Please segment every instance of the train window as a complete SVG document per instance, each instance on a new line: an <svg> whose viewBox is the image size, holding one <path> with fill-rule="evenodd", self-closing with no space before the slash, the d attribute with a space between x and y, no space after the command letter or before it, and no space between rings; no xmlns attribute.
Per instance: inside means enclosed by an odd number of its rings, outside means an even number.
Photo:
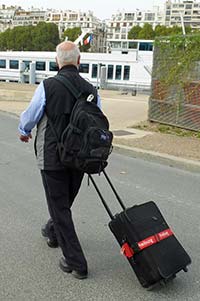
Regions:
<svg viewBox="0 0 200 301"><path fill-rule="evenodd" d="M0 59L0 68L6 68L6 60L2 59Z"/></svg>
<svg viewBox="0 0 200 301"><path fill-rule="evenodd" d="M123 80L129 80L130 76L130 66L125 65L124 68Z"/></svg>
<svg viewBox="0 0 200 301"><path fill-rule="evenodd" d="M136 42L129 42L129 44L128 48L131 49L137 49L138 43Z"/></svg>
<svg viewBox="0 0 200 301"><path fill-rule="evenodd" d="M144 51L153 51L153 43L147 42L141 42L140 41L139 50Z"/></svg>
<svg viewBox="0 0 200 301"><path fill-rule="evenodd" d="M19 69L19 61L17 60L11 60L10 59L9 64L10 69Z"/></svg>
<svg viewBox="0 0 200 301"><path fill-rule="evenodd" d="M25 69L29 69L28 70L30 69L30 65L31 61L27 61L25 60L23 61L25 65Z"/></svg>
<svg viewBox="0 0 200 301"><path fill-rule="evenodd" d="M49 65L49 70L52 71L58 71L59 70L58 66L56 62L50 62Z"/></svg>
<svg viewBox="0 0 200 301"><path fill-rule="evenodd" d="M128 47L128 46L127 42L122 42L122 47L123 49L127 49Z"/></svg>
<svg viewBox="0 0 200 301"><path fill-rule="evenodd" d="M89 73L89 64L80 64L79 68L79 72L82 73Z"/></svg>
<svg viewBox="0 0 200 301"><path fill-rule="evenodd" d="M36 61L36 70L41 71L45 71L46 67L46 62L42 61Z"/></svg>
<svg viewBox="0 0 200 301"><path fill-rule="evenodd" d="M121 80L121 76L122 66L120 65L116 65L115 79L120 80Z"/></svg>
<svg viewBox="0 0 200 301"><path fill-rule="evenodd" d="M118 42L111 41L110 44L111 44L111 48L121 48L121 42L120 41Z"/></svg>
<svg viewBox="0 0 200 301"><path fill-rule="evenodd" d="M97 72L98 68L97 64L92 64L92 78L97 78Z"/></svg>
<svg viewBox="0 0 200 301"><path fill-rule="evenodd" d="M113 69L114 71L113 65L108 65L107 78L108 79L113 79Z"/></svg>

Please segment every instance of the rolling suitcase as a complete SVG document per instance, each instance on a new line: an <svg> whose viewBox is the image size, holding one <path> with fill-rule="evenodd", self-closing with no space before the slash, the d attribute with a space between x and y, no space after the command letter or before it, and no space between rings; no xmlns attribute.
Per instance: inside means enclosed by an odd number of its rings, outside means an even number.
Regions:
<svg viewBox="0 0 200 301"><path fill-rule="evenodd" d="M124 204L119 196L107 174L104 169L103 173L123 210L122 212L113 216L96 183L91 175L89 176L105 208L111 219L109 223L109 227L121 247L121 253L125 255L129 262L142 286L146 288L151 288L159 283L165 283L174 278L175 278L177 273L182 270L186 272L187 270L187 266L191 263L191 259L182 246L176 238L173 232L165 220L160 211L155 203L151 201L140 205L136 205L130 208L125 208Z"/></svg>

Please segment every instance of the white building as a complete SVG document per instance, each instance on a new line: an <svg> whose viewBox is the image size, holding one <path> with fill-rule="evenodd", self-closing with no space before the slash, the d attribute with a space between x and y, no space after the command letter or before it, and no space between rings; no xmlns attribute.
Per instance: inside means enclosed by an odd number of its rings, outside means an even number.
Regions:
<svg viewBox="0 0 200 301"><path fill-rule="evenodd" d="M12 7L7 7L4 5L0 5L0 32L2 32L9 28L12 28L12 25L14 16L16 9L16 7L10 6Z"/></svg>
<svg viewBox="0 0 200 301"><path fill-rule="evenodd" d="M7 7L4 5L0 5L0 32L2 32L9 28L13 28L17 26L26 26L30 25L34 26L41 22L48 22L55 23L58 27L60 37L62 38L63 34L66 29L71 28L79 27L84 30L93 35L93 41L91 45L90 51L99 52L106 52L106 34L105 23L101 21L90 11L86 12L66 10L56 10L48 9L47 11L31 7L29 10L25 10L20 7L16 6Z"/></svg>
<svg viewBox="0 0 200 301"><path fill-rule="evenodd" d="M13 19L13 27L20 26L26 26L30 25L35 26L40 22L44 22L45 20L45 12L46 11L35 8L32 8L28 10L18 9L16 9Z"/></svg>
<svg viewBox="0 0 200 301"><path fill-rule="evenodd" d="M60 36L61 38L63 34L66 29L71 29L76 27L80 27L82 29L86 31L86 30L93 35L93 42L91 45L91 51L101 52L105 52L106 48L104 47L106 39L105 32L105 24L96 17L94 16L93 12L90 11L86 12L67 10L49 10L46 12L46 16L45 21L48 22L52 22L57 24L59 31Z"/></svg>
<svg viewBox="0 0 200 301"><path fill-rule="evenodd" d="M190 26L193 28L200 28L200 2L198 2L194 0L187 0L179 1L173 0L175 1L168 0L165 4L165 25L170 27L171 26L178 25L176 26L181 26L181 22L183 22L185 26Z"/></svg>
<svg viewBox="0 0 200 301"><path fill-rule="evenodd" d="M160 11L159 7L154 7L152 11L142 11L138 10L130 12L119 12L113 15L107 24L107 38L110 39L128 39L128 33L133 26L137 26L138 25L142 27L145 23L151 24L154 29L156 25L162 25L164 21L164 16L163 12Z"/></svg>

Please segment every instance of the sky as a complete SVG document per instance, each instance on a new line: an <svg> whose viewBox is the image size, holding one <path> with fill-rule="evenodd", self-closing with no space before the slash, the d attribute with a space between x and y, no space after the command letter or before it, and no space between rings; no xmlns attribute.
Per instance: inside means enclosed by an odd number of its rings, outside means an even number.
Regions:
<svg viewBox="0 0 200 301"><path fill-rule="evenodd" d="M37 0L0 0L0 4L4 4L7 6L12 5L16 5L21 6L26 9L32 6L38 8L43 8L66 9L86 11L90 10L94 12L94 15L101 19L109 19L114 12L115 14L118 10L133 11L137 9L144 10L151 10L155 6L159 5L159 6L163 7L165 0L110 0L70 0L43 0L45 1Z"/></svg>

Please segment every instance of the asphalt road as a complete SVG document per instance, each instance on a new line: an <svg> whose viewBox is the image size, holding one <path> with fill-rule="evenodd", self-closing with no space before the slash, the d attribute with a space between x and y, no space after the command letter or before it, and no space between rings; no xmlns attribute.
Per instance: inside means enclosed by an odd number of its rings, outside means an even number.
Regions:
<svg viewBox="0 0 200 301"><path fill-rule="evenodd" d="M33 154L33 141L29 144L23 144L17 140L17 126L18 122L15 117L0 113L0 148L1 152L0 163L0 300L4 301L11 300L68 300L72 301L91 300L121 300L154 300L196 300L200 300L200 258L199 254L200 246L200 204L199 200L200 190L200 175L135 158L113 153L107 170L127 206L152 200L156 202L177 236L191 256L193 262L188 273L180 272L172 283L149 292L141 287L125 258L120 255L118 245L107 227L109 219L92 186L87 187L87 179L84 180L81 190L73 208L74 219L79 237L88 260L90 274L87 280L79 281L63 273L58 266L58 261L61 255L60 249L49 249L40 234L41 225L46 221L48 215L40 177ZM119 208L103 178L96 176L97 180L113 211L118 212Z"/></svg>

